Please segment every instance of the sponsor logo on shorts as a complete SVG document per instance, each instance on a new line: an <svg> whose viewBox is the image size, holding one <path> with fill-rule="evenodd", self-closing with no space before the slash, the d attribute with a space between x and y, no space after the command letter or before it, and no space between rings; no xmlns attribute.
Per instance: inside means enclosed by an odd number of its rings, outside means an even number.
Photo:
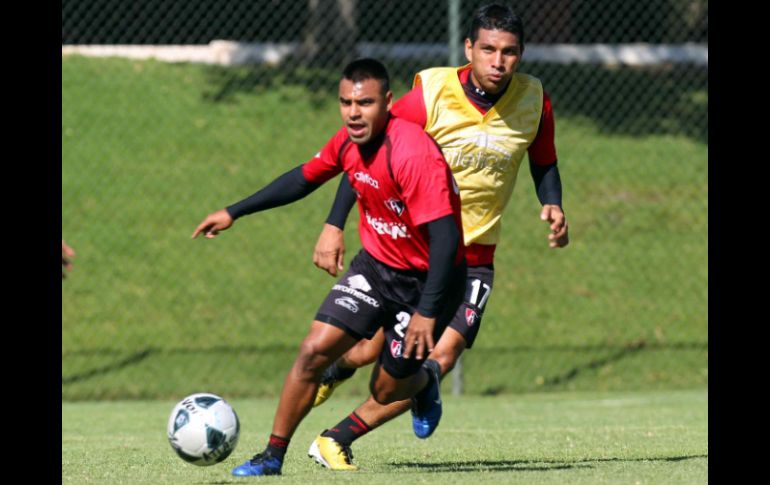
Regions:
<svg viewBox="0 0 770 485"><path fill-rule="evenodd" d="M349 297L342 297L335 299L335 304L341 306L354 313L357 313L359 309L358 304L355 300Z"/></svg>
<svg viewBox="0 0 770 485"><path fill-rule="evenodd" d="M367 292L371 290L371 287L366 279L363 275L358 274L348 278L348 283L350 288L358 289L364 292Z"/></svg>
<svg viewBox="0 0 770 485"><path fill-rule="evenodd" d="M378 309L380 305L378 301L370 296L362 292L344 285L335 284L332 288L332 290L340 291L348 294L353 296L366 303Z"/></svg>
<svg viewBox="0 0 770 485"><path fill-rule="evenodd" d="M385 203L388 208L399 216L404 212L405 206L403 202L397 199L393 198L389 198Z"/></svg>
<svg viewBox="0 0 770 485"><path fill-rule="evenodd" d="M391 355L395 358L400 358L402 354L402 341L398 340L392 340L390 345L390 349Z"/></svg>
<svg viewBox="0 0 770 485"><path fill-rule="evenodd" d="M466 322L469 327L474 325L478 319L478 315L476 311L470 308L466 308L465 311L465 316Z"/></svg>
<svg viewBox="0 0 770 485"><path fill-rule="evenodd" d="M354 174L354 178L359 181L363 182L379 190L379 185L378 181L365 172L357 172Z"/></svg>

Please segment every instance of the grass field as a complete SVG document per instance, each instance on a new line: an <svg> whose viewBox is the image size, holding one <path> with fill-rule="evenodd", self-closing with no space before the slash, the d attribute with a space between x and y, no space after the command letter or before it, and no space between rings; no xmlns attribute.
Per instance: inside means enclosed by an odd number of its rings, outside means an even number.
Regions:
<svg viewBox="0 0 770 485"><path fill-rule="evenodd" d="M297 432L290 447L282 477L268 480L284 483L362 483L374 484L413 483L437 484L458 483L585 484L703 484L708 482L708 395L706 390L635 392L567 392L498 397L444 397L444 414L440 427L430 439L420 441L412 435L408 413L354 443L354 461L362 468L355 473L333 472L323 469L306 457L307 447L320 431L336 423L358 404L358 400L336 397L310 413ZM230 470L263 447L269 434L276 401L272 399L231 399L241 421L241 438L233 455L219 465L204 468L186 464L174 454L165 437L165 426L174 401L63 402L62 406L62 484L102 483L107 484L216 484L245 482L230 475Z"/></svg>
<svg viewBox="0 0 770 485"><path fill-rule="evenodd" d="M62 398L67 399L173 398L201 389L236 397L275 396L300 339L333 280L312 266L311 253L336 188L336 180L296 204L251 216L215 240L189 240L192 230L206 214L245 197L275 177L311 157L340 124L333 93L310 89L278 70L213 67L145 61L64 57L62 61L62 235L78 252L75 269L62 285ZM708 382L708 151L700 118L707 103L707 92L673 75L557 68L540 72L555 101L557 143L572 244L564 251L549 251L526 162L505 217L502 241L497 250L494 290L476 347L465 355L466 391L484 395L529 391L667 389L705 387ZM571 80L600 85L611 97L592 94L592 112ZM348 262L358 248L355 216L347 224ZM630 96L627 85L639 85L643 97ZM398 95L407 88L402 78L394 84ZM343 392L362 393L358 384Z"/></svg>

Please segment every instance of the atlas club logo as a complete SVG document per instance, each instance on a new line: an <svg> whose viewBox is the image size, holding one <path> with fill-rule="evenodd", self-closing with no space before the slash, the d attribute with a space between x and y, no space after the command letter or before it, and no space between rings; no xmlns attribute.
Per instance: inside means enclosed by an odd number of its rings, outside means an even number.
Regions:
<svg viewBox="0 0 770 485"><path fill-rule="evenodd" d="M399 358L401 357L403 348L402 341L398 340L393 340L390 345L390 349L391 355L395 358Z"/></svg>
<svg viewBox="0 0 770 485"><path fill-rule="evenodd" d="M385 203L388 208L399 216L404 212L405 206L403 202L397 199L393 198L389 198Z"/></svg>
<svg viewBox="0 0 770 485"><path fill-rule="evenodd" d="M469 327L474 325L478 319L478 315L476 311L470 308L466 308L465 311L465 316L466 322Z"/></svg>

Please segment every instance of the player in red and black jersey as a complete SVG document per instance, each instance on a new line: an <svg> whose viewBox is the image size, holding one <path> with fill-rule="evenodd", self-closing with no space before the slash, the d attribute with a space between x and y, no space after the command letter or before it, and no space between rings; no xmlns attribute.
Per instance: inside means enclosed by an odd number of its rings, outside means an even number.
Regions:
<svg viewBox="0 0 770 485"><path fill-rule="evenodd" d="M539 79L517 71L524 49L524 26L520 18L506 5L486 4L474 13L465 43L466 56L470 64L459 67L439 67L422 70L415 77L413 88L395 103L392 112L394 116L416 123L432 136L442 150L460 189L468 274L465 299L429 358L440 363L442 377L451 371L464 351L472 347L478 335L487 303L493 291L495 251L500 240L502 217L513 192L524 156L528 154L530 170L541 205L540 218L549 224L548 245L552 248L563 248L569 243L568 227L562 206L562 190L554 141L554 118L550 100ZM330 215L316 246L313 262L334 276L342 267L344 252L343 228L349 211L356 201L343 179ZM381 343L380 333L370 340L363 340L324 373L314 404L320 405L359 368L376 360ZM411 408L411 402L406 401L385 407L369 401L366 409L357 408L356 415L366 417L367 428L347 426L350 416L344 419L330 436L346 447L370 431ZM337 470L348 468L331 454L322 458L326 467ZM432 429L415 420L414 431L419 438L429 438Z"/></svg>
<svg viewBox="0 0 770 485"><path fill-rule="evenodd" d="M359 202L362 249L321 305L283 387L267 449L233 470L235 476L280 474L284 455L293 433L312 406L323 370L363 338L372 338L381 326L386 338L371 378L371 398L383 405L412 397L415 401L415 417L435 428L441 415L438 363L426 359L462 300L466 270L459 193L450 170L435 142L417 125L390 116L392 98L386 68L376 60L364 59L353 62L344 69L339 89L340 111L345 124L313 159L281 176L252 196L207 216L193 232L193 239L201 234L211 239L241 216L287 204L304 197L343 170ZM321 447L336 443L319 437ZM347 454L341 447L334 452Z"/></svg>

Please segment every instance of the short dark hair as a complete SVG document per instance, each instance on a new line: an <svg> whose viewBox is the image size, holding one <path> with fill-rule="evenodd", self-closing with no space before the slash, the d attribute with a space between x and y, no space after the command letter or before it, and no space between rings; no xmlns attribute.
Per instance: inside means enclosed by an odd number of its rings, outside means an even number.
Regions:
<svg viewBox="0 0 770 485"><path fill-rule="evenodd" d="M378 60L371 58L362 58L350 62L344 69L342 75L342 79L346 79L354 82L358 82L370 79L374 79L380 82L381 91L384 96L390 89L389 84L389 75L385 66Z"/></svg>
<svg viewBox="0 0 770 485"><path fill-rule="evenodd" d="M523 48L524 42L524 29L522 20L513 10L510 6L493 3L479 7L474 13L468 30L467 37L471 40L471 44L474 44L478 37L478 33L481 28L488 30L500 30L514 34L518 36L519 42Z"/></svg>

